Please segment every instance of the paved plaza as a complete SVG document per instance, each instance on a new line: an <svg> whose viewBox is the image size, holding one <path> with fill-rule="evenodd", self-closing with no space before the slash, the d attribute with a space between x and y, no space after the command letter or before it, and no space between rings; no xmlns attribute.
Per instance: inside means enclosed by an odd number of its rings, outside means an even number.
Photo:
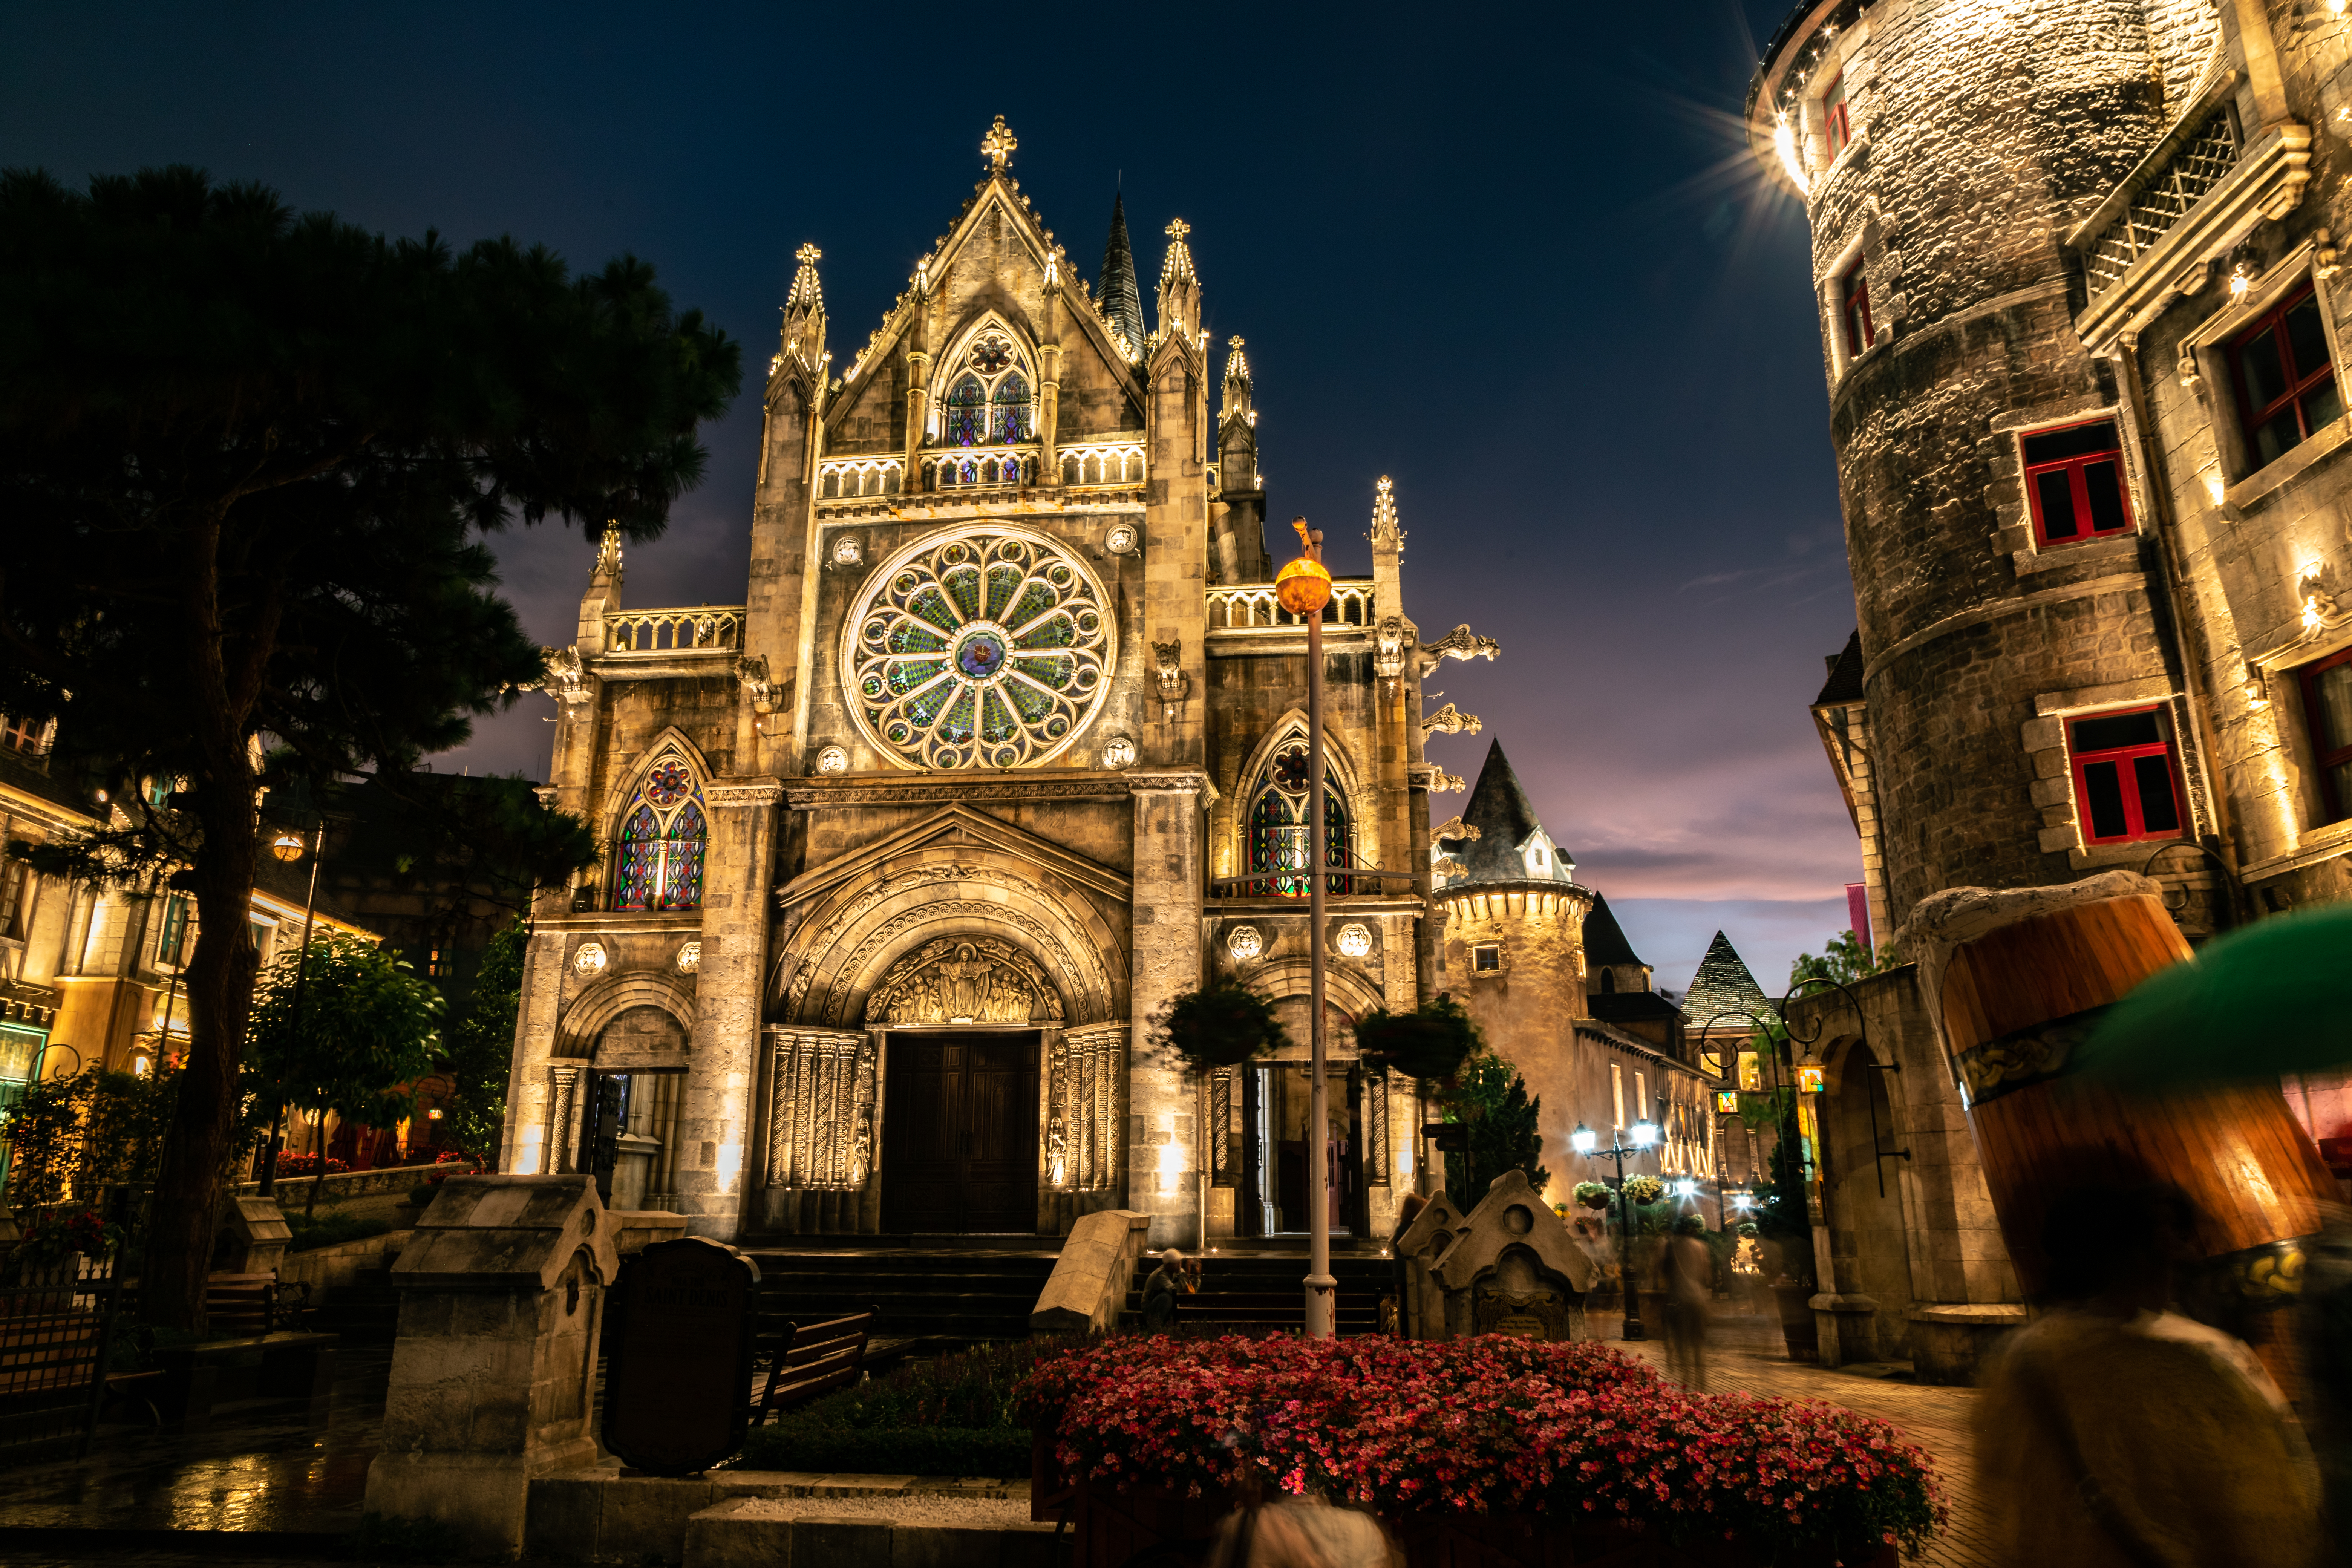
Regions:
<svg viewBox="0 0 2352 1568"><path fill-rule="evenodd" d="M112 1568L232 1568L240 1563L295 1564L339 1560L337 1537L357 1525L362 1513L366 1471L379 1443L389 1350L361 1346L345 1352L340 1361L330 1424L322 1429L268 1414L236 1415L197 1433L165 1435L112 1426L89 1459L12 1472L0 1488L0 1562L12 1568L103 1563ZM1890 1421L1933 1455L1953 1511L1951 1525L1921 1561L1930 1568L1991 1568L1993 1562L1973 1497L1969 1425L1973 1391L1912 1384L1906 1367L1885 1363L1831 1371L1788 1362L1775 1323L1762 1317L1726 1317L1716 1324L1709 1356L1710 1389L1820 1399ZM1616 1347L1664 1366L1665 1345L1654 1339ZM1595 1325L1613 1334L1614 1319Z"/></svg>

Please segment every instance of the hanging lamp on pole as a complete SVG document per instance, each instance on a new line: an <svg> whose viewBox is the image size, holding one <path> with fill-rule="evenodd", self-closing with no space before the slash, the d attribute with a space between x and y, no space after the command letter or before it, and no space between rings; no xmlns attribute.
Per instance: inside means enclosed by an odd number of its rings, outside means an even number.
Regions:
<svg viewBox="0 0 2352 1568"><path fill-rule="evenodd" d="M1301 541L1303 555L1284 566L1276 577L1276 596L1283 610L1306 619L1307 634L1309 843L1307 851L1310 968L1310 1148L1319 1145L1320 1153L1310 1155L1310 1268L1305 1283L1305 1331L1309 1338L1333 1338L1336 1325L1336 1279L1330 1272L1330 1152L1325 1010L1325 860L1326 809L1324 778L1323 704L1324 670L1322 618L1332 592L1332 579L1320 560L1321 534L1299 516L1293 522Z"/></svg>

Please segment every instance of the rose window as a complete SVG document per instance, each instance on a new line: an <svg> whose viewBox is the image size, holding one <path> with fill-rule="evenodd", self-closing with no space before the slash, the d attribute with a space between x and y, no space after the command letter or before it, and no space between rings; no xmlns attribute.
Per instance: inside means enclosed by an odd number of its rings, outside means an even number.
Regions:
<svg viewBox="0 0 2352 1568"><path fill-rule="evenodd" d="M1072 741L1102 704L1112 673L1116 639L1101 586L1086 569L1050 541L1023 530L993 529L920 542L902 552L876 574L846 633L844 672L860 727L876 745L912 766L935 769L1035 765L1052 758Z"/></svg>

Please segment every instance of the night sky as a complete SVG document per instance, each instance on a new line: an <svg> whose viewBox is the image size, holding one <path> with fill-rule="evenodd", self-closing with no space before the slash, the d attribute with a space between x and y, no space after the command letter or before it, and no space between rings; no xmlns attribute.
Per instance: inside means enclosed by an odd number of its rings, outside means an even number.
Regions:
<svg viewBox="0 0 2352 1568"><path fill-rule="evenodd" d="M1861 877L1856 842L1805 708L1853 626L1799 207L1762 187L1737 137L1745 86L1782 0L1691 6L1388 7L629 7L10 6L0 63L0 163L43 165L65 179L183 161L387 232L543 241L583 268L631 251L744 343L747 389L709 435L710 472L659 542L628 552L630 605L740 602L763 368L799 243L818 244L836 365L845 365L982 174L979 139L998 112L1020 139L1013 172L1093 282L1115 189L1124 188L1148 314L1170 217L1188 220L1220 373L1229 334L1247 337L1272 518L1305 512L1326 531L1335 571L1365 574L1373 481L1394 476L1406 542L1406 608L1431 637L1463 621L1503 643L1498 662L1447 665L1429 684L1486 722L1486 734L1433 740L1433 760L1469 779L1499 737L1550 831L1605 893L1663 985L1683 985L1719 925L1776 993L1793 956L1844 927L1843 883ZM541 527L500 541L506 584L533 636L567 644L593 552L580 536ZM553 703L534 694L436 765L545 774Z"/></svg>

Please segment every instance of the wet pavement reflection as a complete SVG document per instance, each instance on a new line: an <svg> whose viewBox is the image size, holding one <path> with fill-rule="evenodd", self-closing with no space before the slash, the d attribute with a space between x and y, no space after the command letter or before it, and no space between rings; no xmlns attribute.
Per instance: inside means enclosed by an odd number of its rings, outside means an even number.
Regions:
<svg viewBox="0 0 2352 1568"><path fill-rule="evenodd" d="M216 1409L209 1425L193 1432L155 1431L152 1426L121 1420L121 1411L110 1408L87 1458L15 1468L0 1477L0 1528L332 1532L354 1527L362 1515L367 1469L380 1445L391 1352L390 1346L345 1346L338 1353L328 1422L323 1427L306 1423L300 1406L284 1401Z"/></svg>

